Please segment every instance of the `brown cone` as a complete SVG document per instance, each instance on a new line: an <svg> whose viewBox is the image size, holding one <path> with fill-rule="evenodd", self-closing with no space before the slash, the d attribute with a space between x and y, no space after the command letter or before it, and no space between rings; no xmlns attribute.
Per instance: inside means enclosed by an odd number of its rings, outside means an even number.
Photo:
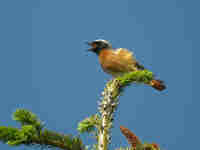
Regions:
<svg viewBox="0 0 200 150"><path fill-rule="evenodd" d="M136 146L142 144L138 137L132 132L127 128L123 127L125 126L120 126L120 129L122 133L126 138L128 142L132 147L134 150L136 149Z"/></svg>

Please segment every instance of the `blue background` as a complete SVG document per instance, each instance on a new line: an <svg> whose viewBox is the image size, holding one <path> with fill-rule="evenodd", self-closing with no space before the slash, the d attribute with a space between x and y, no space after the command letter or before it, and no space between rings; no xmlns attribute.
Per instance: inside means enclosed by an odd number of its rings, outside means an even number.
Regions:
<svg viewBox="0 0 200 150"><path fill-rule="evenodd" d="M1 102L0 111L0 119L1 125L18 126L20 125L11 120L11 114L18 108L26 108L37 114L41 120L45 121L47 128L63 133L71 133L77 135L76 129L78 122L84 119L84 118L97 112L97 102L100 98L100 94L103 89L105 84L110 78L101 69L96 56L85 51L88 47L85 45L85 41L101 38L111 41L114 47L125 47L131 49L136 55L137 59L149 69L166 82L168 89L160 93L149 87L141 85L133 85L125 90L124 94L120 99L120 104L117 111L112 134L113 138L111 149L121 146L127 146L127 142L119 130L119 125L123 125L129 128L144 141L158 143L164 150L178 150L197 149L199 146L200 125L199 116L200 111L199 106L198 94L199 82L199 63L198 58L200 46L199 41L200 39L199 2L192 0L189 1L185 0L142 0L138 1L134 0L57 0L0 0L0 98ZM4 150L15 149L20 150L31 148L23 147L14 148L1 143L0 149ZM86 134L82 136L85 144L90 144L95 141L90 139Z"/></svg>

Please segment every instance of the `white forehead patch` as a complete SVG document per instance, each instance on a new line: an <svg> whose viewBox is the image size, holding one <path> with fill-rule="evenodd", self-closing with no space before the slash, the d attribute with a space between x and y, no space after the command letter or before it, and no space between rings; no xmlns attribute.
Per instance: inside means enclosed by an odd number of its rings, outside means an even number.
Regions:
<svg viewBox="0 0 200 150"><path fill-rule="evenodd" d="M96 39L98 40L95 40L95 42L101 42L105 43L110 44L107 40L100 39Z"/></svg>

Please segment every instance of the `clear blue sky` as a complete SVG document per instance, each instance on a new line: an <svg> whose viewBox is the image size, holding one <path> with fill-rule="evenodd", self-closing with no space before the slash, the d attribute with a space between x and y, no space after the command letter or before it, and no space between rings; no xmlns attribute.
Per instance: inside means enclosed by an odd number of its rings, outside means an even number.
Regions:
<svg viewBox="0 0 200 150"><path fill-rule="evenodd" d="M78 134L76 128L79 121L97 112L97 102L106 82L110 77L101 70L95 55L86 52L87 47L85 41L101 38L111 41L114 47L125 47L131 49L135 54L138 60L163 80L167 83L168 88L165 92L160 93L149 87L141 85L133 85L125 90L124 94L120 99L120 103L116 116L114 127L112 131L113 139L111 149L128 144L119 129L119 125L123 125L129 128L137 134L144 141L159 143L164 150L180 150L197 149L199 146L200 125L199 116L200 112L199 91L199 62L198 58L200 47L200 37L199 2L194 0L150 0L78 0L0 0L0 98L1 102L0 111L0 119L1 125L20 126L11 119L11 114L18 108L26 108L37 114L46 124L48 128L63 133L67 133ZM19 150L31 148L23 147L13 148L1 143L0 144L0 149L5 150L15 149ZM83 137L85 145L94 142L85 135Z"/></svg>

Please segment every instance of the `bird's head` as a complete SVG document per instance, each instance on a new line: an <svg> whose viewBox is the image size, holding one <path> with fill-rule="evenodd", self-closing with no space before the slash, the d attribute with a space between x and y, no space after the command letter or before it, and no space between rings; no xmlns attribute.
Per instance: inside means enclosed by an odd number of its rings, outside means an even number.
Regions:
<svg viewBox="0 0 200 150"><path fill-rule="evenodd" d="M87 50L95 53L98 55L102 49L111 49L112 47L112 46L108 41L100 39L96 40L95 40L91 42L87 42L88 45L92 47Z"/></svg>

